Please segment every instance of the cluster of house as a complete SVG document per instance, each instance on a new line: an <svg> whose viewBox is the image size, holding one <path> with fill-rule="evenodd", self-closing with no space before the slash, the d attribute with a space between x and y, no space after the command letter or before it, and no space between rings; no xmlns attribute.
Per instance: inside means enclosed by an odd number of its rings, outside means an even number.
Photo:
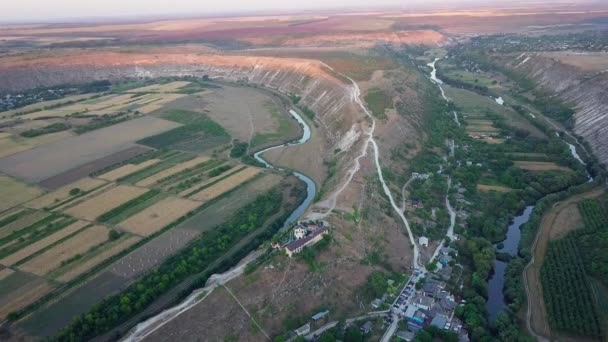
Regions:
<svg viewBox="0 0 608 342"><path fill-rule="evenodd" d="M308 322L302 326L294 330L293 332L297 336L303 336L308 335L311 331L311 323L313 324L319 322L324 321L329 314L331 312L328 310L318 312L311 317L311 321Z"/></svg>
<svg viewBox="0 0 608 342"><path fill-rule="evenodd" d="M319 221L314 221L298 222L292 231L292 235L290 241L282 245L277 243L273 244L273 247L279 249L283 249L288 256L290 257L301 252L305 248L314 245L322 239L324 235L328 233L328 225L323 221L317 220Z"/></svg>
<svg viewBox="0 0 608 342"><path fill-rule="evenodd" d="M428 326L433 326L443 330L448 330L457 334L460 342L468 342L469 338L463 324L459 319L455 317L455 310L459 303L455 298L447 289L446 281L450 279L452 271L451 267L447 265L456 251L448 247L441 248L439 259L442 265L437 272L428 274L420 291L416 291L415 297L410 301L401 305L392 311L407 323L407 330L401 330L396 333L397 338L407 341L413 341L417 332Z"/></svg>

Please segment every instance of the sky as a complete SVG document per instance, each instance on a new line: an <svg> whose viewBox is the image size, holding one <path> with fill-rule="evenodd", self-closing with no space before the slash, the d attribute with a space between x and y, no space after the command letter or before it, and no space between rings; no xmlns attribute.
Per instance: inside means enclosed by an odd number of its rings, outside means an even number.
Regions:
<svg viewBox="0 0 608 342"><path fill-rule="evenodd" d="M509 4L515 2L539 2L539 0L308 0L304 1L288 0L0 0L0 22L54 21L63 19L82 20L105 17L164 16L187 15L208 15L246 13L266 13L270 11L290 11L320 9L353 9L391 7L403 9L414 9L423 6L452 6L456 3L499 4Z"/></svg>

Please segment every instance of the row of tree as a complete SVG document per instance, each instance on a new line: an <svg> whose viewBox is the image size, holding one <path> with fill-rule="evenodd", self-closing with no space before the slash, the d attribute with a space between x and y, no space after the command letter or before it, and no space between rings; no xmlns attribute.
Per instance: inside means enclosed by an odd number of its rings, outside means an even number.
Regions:
<svg viewBox="0 0 608 342"><path fill-rule="evenodd" d="M593 302L592 293L584 270L584 266L573 237L568 237L550 243L541 270L541 280L543 288L544 299L547 310L549 323L553 328L565 332L589 336L599 336L601 332L597 313Z"/></svg>
<svg viewBox="0 0 608 342"><path fill-rule="evenodd" d="M183 281L188 277L202 272L246 235L263 226L268 217L280 210L283 202L281 190L277 188L258 196L253 202L243 208L226 222L203 234L185 249L163 263L159 268L140 279L119 294L108 298L95 306L87 313L77 318L57 337L57 341L85 341L104 333L132 317L174 286Z"/></svg>

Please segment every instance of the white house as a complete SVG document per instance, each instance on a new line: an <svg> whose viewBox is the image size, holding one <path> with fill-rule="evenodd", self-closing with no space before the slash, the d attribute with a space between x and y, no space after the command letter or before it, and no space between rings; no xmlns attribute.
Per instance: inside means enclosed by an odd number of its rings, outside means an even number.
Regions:
<svg viewBox="0 0 608 342"><path fill-rule="evenodd" d="M427 237L422 237L424 236L420 237L419 238L418 242L420 246L427 247L429 242Z"/></svg>

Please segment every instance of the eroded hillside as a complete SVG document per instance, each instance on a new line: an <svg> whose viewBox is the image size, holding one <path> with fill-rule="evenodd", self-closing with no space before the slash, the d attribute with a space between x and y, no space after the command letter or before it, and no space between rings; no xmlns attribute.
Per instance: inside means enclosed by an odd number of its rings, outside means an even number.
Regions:
<svg viewBox="0 0 608 342"><path fill-rule="evenodd" d="M543 53L535 53L521 56L510 63L515 70L529 76L542 87L553 91L562 99L575 106L574 125L574 132L584 138L591 146L598 159L603 163L608 162L608 111L608 72L599 65L593 69L589 67L594 65L590 63L573 63L574 59L563 59L559 56ZM606 61L607 56L603 56Z"/></svg>

